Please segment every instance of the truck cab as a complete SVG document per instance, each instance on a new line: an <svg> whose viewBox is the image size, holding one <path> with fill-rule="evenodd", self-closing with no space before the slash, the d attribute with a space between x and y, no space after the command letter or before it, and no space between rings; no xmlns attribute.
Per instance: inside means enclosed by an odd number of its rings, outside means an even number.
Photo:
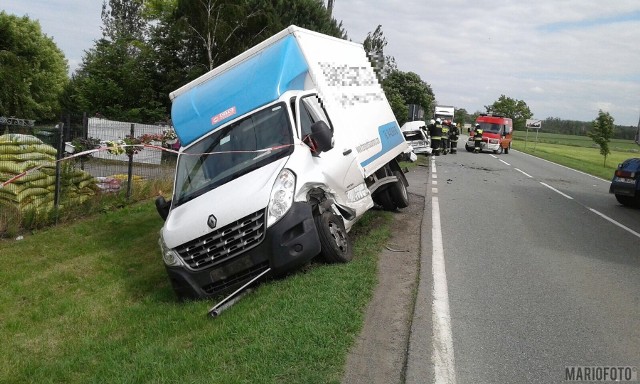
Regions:
<svg viewBox="0 0 640 384"><path fill-rule="evenodd" d="M513 132L513 126L512 119L501 115L491 114L481 114L476 120L476 125L479 125L482 130L482 139L481 150L491 151L495 154L508 154L511 148L511 144ZM470 152L474 150L474 138L475 130L471 130L468 140L465 144L466 150Z"/></svg>

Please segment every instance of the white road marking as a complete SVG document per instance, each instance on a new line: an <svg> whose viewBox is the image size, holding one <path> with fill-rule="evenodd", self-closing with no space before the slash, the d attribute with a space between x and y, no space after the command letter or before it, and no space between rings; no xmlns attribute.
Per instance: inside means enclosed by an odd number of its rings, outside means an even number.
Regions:
<svg viewBox="0 0 640 384"><path fill-rule="evenodd" d="M437 179L437 174L433 174L432 177L433 179Z"/></svg>
<svg viewBox="0 0 640 384"><path fill-rule="evenodd" d="M637 232L629 228L609 217L605 215L594 209L587 207L590 211L598 215L606 220L623 229L627 231L637 237L640 238L640 233Z"/></svg>
<svg viewBox="0 0 640 384"><path fill-rule="evenodd" d="M545 183L541 182L539 183L559 194L563 196L568 199L573 199L572 197L556 189Z"/></svg>
<svg viewBox="0 0 640 384"><path fill-rule="evenodd" d="M438 182L436 180L432 180L432 185L437 185Z"/></svg>
<svg viewBox="0 0 640 384"><path fill-rule="evenodd" d="M605 182L609 182L612 180L606 180L602 178L574 169L560 164L555 163L551 161L534 156L524 152L518 151L516 151L524 155L526 155L545 162L564 168L578 173L583 175L588 176L601 181Z"/></svg>
<svg viewBox="0 0 640 384"><path fill-rule="evenodd" d="M632 229L629 228L613 219L594 209L586 206L587 209L606 220L630 233L636 237L640 238L640 234ZM589 176L602 181L609 182L609 181L583 172L543 159L521 152L522 153L530 156L558 166L564 168L571 170L584 175ZM539 183L568 199L574 200L572 197L556 189L545 183L541 182ZM521 170L517 168L513 168L517 171L530 178L532 178L532 176Z"/></svg>
<svg viewBox="0 0 640 384"><path fill-rule="evenodd" d="M432 188L432 193L437 194L438 192L438 188Z"/></svg>
<svg viewBox="0 0 640 384"><path fill-rule="evenodd" d="M433 284L433 310L432 314L433 334L432 360L434 365L434 369L435 383L456 384L455 365L450 314L448 292L440 217L438 196L432 198L432 243L433 249L432 262Z"/></svg>
<svg viewBox="0 0 640 384"><path fill-rule="evenodd" d="M508 163L503 160L499 159L499 161L507 165L508 166L512 165Z"/></svg>
<svg viewBox="0 0 640 384"><path fill-rule="evenodd" d="M497 159L497 156L496 156L492 154L490 154L490 156Z"/></svg>
<svg viewBox="0 0 640 384"><path fill-rule="evenodd" d="M532 178L532 176L521 170L517 168L513 168L517 171L530 178Z"/></svg>

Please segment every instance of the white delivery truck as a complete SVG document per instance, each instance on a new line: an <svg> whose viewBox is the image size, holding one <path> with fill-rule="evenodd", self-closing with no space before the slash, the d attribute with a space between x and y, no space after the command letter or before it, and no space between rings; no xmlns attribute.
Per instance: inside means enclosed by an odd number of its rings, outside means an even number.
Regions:
<svg viewBox="0 0 640 384"><path fill-rule="evenodd" d="M173 124L182 146L177 161L173 196L169 202L160 197L155 203L164 221L159 240L166 269L178 298L204 298L228 292L267 272L278 275L303 265L318 255L330 262L347 262L352 256L347 233L355 222L377 202L389 210L408 206L407 181L396 159L408 146L361 45L292 26L171 93Z"/></svg>
<svg viewBox="0 0 640 384"><path fill-rule="evenodd" d="M453 106L437 105L436 107L435 105L434 119L438 119L439 118L443 122L448 119L451 123L452 122L454 121L454 117L455 107Z"/></svg>

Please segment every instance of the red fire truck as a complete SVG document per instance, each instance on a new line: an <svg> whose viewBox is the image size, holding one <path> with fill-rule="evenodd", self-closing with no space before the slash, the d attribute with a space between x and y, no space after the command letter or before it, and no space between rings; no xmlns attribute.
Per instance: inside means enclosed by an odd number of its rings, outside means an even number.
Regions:
<svg viewBox="0 0 640 384"><path fill-rule="evenodd" d="M475 124L479 124L482 131L483 129L481 151L487 150L497 154L508 153L511 147L513 128L512 119L501 115L491 114L481 114L476 120ZM474 150L474 128L472 128L469 139L465 144L466 150L470 152Z"/></svg>

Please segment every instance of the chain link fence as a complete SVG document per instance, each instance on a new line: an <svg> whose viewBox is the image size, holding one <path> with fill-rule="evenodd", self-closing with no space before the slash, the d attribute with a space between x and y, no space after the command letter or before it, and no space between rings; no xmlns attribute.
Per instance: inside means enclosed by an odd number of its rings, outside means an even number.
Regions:
<svg viewBox="0 0 640 384"><path fill-rule="evenodd" d="M89 201L98 199L110 194L118 194L128 199L147 182L156 182L171 185L177 156L175 152L179 144L175 142L172 127L165 124L138 124L115 121L94 117L67 115L58 124L37 125L31 120L11 118L0 118L0 237L14 228L24 227L25 220L46 217L56 222L60 212L71 207L78 207ZM106 150L106 145L122 146L126 150L118 152ZM143 146L126 146L143 142L149 145Z"/></svg>

